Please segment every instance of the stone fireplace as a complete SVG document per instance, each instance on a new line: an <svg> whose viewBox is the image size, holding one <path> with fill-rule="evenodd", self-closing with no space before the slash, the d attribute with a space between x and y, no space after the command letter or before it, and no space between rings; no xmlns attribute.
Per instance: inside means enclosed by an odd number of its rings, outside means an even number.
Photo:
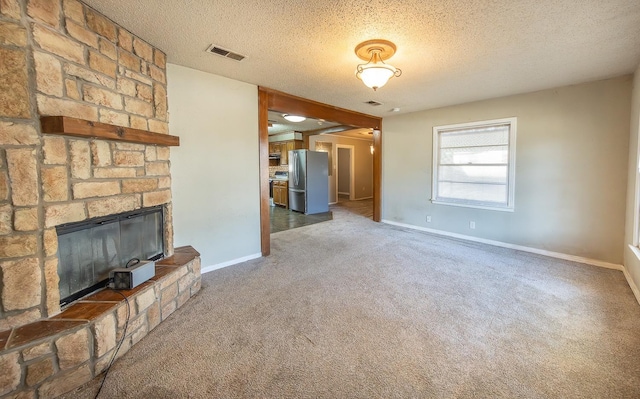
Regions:
<svg viewBox="0 0 640 399"><path fill-rule="evenodd" d="M169 136L166 85L166 57L164 53L78 0L0 0L0 370L0 398L39 393L40 397L54 396L88 380L102 371L116 338L122 336L124 308L120 302L107 294L94 296L62 310L60 304L57 226L153 207L161 207L164 257L154 280L126 294L134 305L135 328L126 333L129 345L134 344L199 289L199 255L192 249L182 248L174 254L170 164L170 145L177 145L177 137Z"/></svg>
<svg viewBox="0 0 640 399"><path fill-rule="evenodd" d="M0 230L0 258L2 262L2 308L0 312L0 331L60 313L59 303L56 226L157 205L165 206L165 256L173 253L171 205L170 148L165 146L43 133L40 122L41 116L58 115L165 134L168 130L165 54L77 0L3 0L0 4L0 19L6 38L0 45L0 61L4 77L0 82Z"/></svg>
<svg viewBox="0 0 640 399"><path fill-rule="evenodd" d="M58 238L58 264L59 286L62 307L107 285L112 270L147 260L154 261L162 259L164 252L163 210L161 206L157 206L84 221L57 226L56 230Z"/></svg>

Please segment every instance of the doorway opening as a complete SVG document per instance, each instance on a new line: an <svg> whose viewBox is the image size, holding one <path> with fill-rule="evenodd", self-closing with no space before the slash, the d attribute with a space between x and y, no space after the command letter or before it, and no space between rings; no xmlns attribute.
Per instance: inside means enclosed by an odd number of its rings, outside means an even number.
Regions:
<svg viewBox="0 0 640 399"><path fill-rule="evenodd" d="M336 202L341 202L341 200L354 200L354 183L355 171L354 146L350 145L337 144L336 175L336 189L337 195Z"/></svg>
<svg viewBox="0 0 640 399"><path fill-rule="evenodd" d="M260 184L261 242L262 256L270 255L270 198L269 165L275 163L270 157L269 134L269 111L302 116L319 120L328 121L352 129L367 129L371 134L372 176L371 192L372 206L372 220L379 222L381 218L381 131L382 119L377 117L331 106L262 87L259 87L258 94L259 104L258 111L259 115L260 161ZM313 134L309 133L303 135L303 148L313 150L310 145L310 138ZM328 132L314 132L315 135L322 134L331 134ZM330 184L330 189L334 189L336 183ZM335 144L331 155L335 156ZM355 192L356 186L350 191ZM354 153L354 158L358 156Z"/></svg>

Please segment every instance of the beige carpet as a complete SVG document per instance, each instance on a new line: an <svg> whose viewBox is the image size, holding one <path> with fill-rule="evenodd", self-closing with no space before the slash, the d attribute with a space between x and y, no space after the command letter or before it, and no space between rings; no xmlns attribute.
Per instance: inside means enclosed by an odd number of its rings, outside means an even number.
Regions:
<svg viewBox="0 0 640 399"><path fill-rule="evenodd" d="M204 274L201 292L115 363L100 396L106 398L634 398L640 397L640 307L620 272L484 245L449 239L372 222L341 207L334 207L334 220L272 235L272 256ZM66 397L91 398L96 392L98 379Z"/></svg>

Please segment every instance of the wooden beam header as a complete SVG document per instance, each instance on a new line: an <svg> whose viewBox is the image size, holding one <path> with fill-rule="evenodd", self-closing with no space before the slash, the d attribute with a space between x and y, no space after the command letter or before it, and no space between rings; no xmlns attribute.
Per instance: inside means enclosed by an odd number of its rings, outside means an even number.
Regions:
<svg viewBox="0 0 640 399"><path fill-rule="evenodd" d="M324 119L328 121L360 128L366 128L381 129L382 118L377 117L345 109L298 97L285 93L263 87L259 87L259 91L265 93L268 98L268 109L272 111L283 112L318 119Z"/></svg>

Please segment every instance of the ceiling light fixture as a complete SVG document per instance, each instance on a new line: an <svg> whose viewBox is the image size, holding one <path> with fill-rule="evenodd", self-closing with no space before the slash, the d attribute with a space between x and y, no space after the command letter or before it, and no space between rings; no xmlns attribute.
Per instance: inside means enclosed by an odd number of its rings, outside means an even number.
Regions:
<svg viewBox="0 0 640 399"><path fill-rule="evenodd" d="M396 50L395 44L389 41L380 39L376 39L363 42L356 46L355 51L356 55L362 60L369 61L365 64L357 64L356 77L363 81L366 86L371 88L375 91L386 84L391 77L398 77L403 73L400 69L384 62L395 54Z"/></svg>
<svg viewBox="0 0 640 399"><path fill-rule="evenodd" d="M284 114L283 113L282 117L288 121L296 123L299 122L306 120L306 117L294 115Z"/></svg>

